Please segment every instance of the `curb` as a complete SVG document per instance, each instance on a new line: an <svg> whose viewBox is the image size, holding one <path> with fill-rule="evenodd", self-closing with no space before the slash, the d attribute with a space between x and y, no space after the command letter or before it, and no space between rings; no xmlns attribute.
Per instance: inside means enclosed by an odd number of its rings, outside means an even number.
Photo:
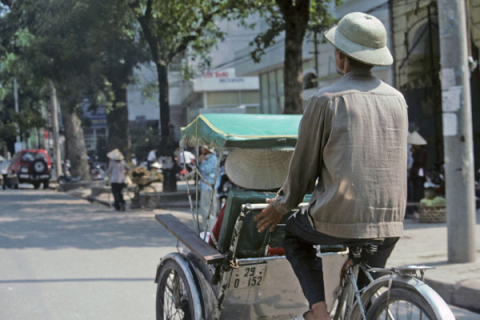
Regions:
<svg viewBox="0 0 480 320"><path fill-rule="evenodd" d="M480 280L474 279L460 281L456 283L450 283L430 278L427 278L424 282L438 293L445 301L448 304L467 309L474 312L480 312Z"/></svg>

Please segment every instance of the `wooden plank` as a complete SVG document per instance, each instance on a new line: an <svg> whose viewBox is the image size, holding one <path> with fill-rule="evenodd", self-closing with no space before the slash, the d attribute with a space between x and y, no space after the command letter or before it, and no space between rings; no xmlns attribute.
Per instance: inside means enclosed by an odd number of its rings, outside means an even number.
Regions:
<svg viewBox="0 0 480 320"><path fill-rule="evenodd" d="M211 264L222 261L225 256L212 247L198 236L193 230L189 228L179 220L171 214L158 214L154 217L180 241L188 248L190 249L192 253L207 264Z"/></svg>

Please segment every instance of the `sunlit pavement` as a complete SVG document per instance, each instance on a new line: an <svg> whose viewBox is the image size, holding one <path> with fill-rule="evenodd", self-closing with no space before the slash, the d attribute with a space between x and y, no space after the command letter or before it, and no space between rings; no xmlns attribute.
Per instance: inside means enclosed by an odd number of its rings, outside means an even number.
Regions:
<svg viewBox="0 0 480 320"><path fill-rule="evenodd" d="M28 189L0 191L0 319L53 319L57 320L80 319L155 319L155 290L154 277L159 258L175 249L176 241L153 219L153 212L133 212L119 213L102 206L90 204L86 201L50 190L33 190L30 186L20 186Z"/></svg>

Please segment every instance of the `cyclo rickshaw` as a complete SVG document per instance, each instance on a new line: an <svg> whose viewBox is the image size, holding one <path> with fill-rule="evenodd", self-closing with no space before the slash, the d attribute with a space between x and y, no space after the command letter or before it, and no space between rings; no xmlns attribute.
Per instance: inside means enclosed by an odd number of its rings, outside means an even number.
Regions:
<svg viewBox="0 0 480 320"><path fill-rule="evenodd" d="M207 224L201 231L198 213L198 204L191 199L194 192L198 198L198 189L192 190L186 181L193 218L193 229L181 222L171 214L157 214L156 219L178 239L179 251L171 253L162 258L157 268L155 280L157 284L156 309L157 319L206 319L292 319L308 310L308 305L294 272L281 249L287 215L271 234L268 230L258 234L254 216L267 206L266 199L275 197L275 192L239 189L232 189L228 194L217 240L211 231L212 227ZM369 253L374 252L378 242L319 246L318 254L322 259L324 274L326 303L334 319L443 319L454 319L450 309L435 291L422 282L425 270L430 267L412 266L385 269L371 268L361 262L362 251ZM292 152L295 146L301 115L291 115L208 114L203 114L181 130L181 146L210 146L222 157L229 152L255 150L270 150L281 152ZM364 288L357 288L356 279L359 272L365 272L372 283ZM219 158L214 181L219 174L221 162ZM371 276L375 271L385 275L375 279ZM210 211L216 198L212 191ZM199 173L196 179L207 183ZM210 245L206 242L207 235L211 237ZM308 194L303 201L308 202Z"/></svg>

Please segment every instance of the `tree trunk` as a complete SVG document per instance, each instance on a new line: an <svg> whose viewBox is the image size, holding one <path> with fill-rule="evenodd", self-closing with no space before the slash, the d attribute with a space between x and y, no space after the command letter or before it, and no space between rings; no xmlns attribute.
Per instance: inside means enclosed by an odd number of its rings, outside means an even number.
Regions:
<svg viewBox="0 0 480 320"><path fill-rule="evenodd" d="M164 156L171 158L172 164L174 163L173 157L174 159L173 153L175 149L175 143L170 120L169 92L168 71L168 64L162 61L156 63L159 83L159 95L160 115L161 139L159 149L159 153ZM171 168L164 168L163 171L164 176L163 189L164 192L173 192L177 191L175 166Z"/></svg>
<svg viewBox="0 0 480 320"><path fill-rule="evenodd" d="M284 114L303 114L303 103L302 90L303 78L302 74L303 70L303 41L308 23L309 19L309 14L310 0L297 0L294 6L291 0L277 0L286 24L285 35L285 46L284 77L285 99Z"/></svg>
<svg viewBox="0 0 480 320"><path fill-rule="evenodd" d="M285 90L285 97L284 114L303 114L303 108L302 85L303 83L302 69L303 61L302 55L303 37L299 40L293 31L289 32L287 28L285 43L284 81L284 85L287 90Z"/></svg>
<svg viewBox="0 0 480 320"><path fill-rule="evenodd" d="M66 159L70 160L72 176L79 177L83 180L90 180L89 169L87 159L87 153L84 138L82 123L76 112L72 112L68 105L64 103L65 104L60 104L65 127L65 142L67 146Z"/></svg>
<svg viewBox="0 0 480 320"><path fill-rule="evenodd" d="M107 150L109 151L118 148L124 155L127 160L130 160L131 150L131 145L129 124L127 100L127 95L126 84L122 82L112 82L115 100L112 107L107 116L108 134Z"/></svg>

